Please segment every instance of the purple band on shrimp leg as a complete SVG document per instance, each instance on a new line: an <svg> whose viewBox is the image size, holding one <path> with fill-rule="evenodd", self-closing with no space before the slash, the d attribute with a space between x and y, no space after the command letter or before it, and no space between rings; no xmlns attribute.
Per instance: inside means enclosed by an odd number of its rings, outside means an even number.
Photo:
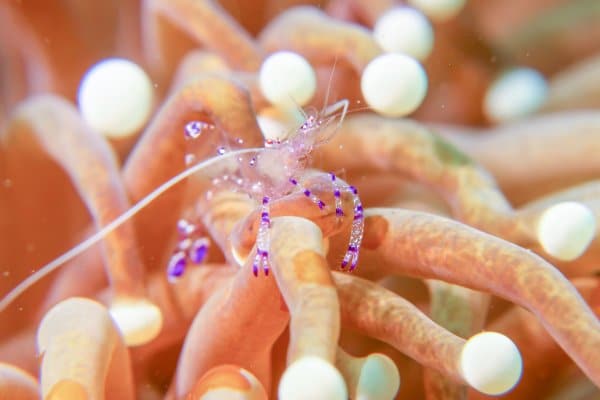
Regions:
<svg viewBox="0 0 600 400"><path fill-rule="evenodd" d="M336 212L336 217L339 219L344 216L344 211L343 213L341 194L340 185L336 179L336 177L333 173L329 173L334 189L333 193L334 193L335 204Z"/></svg>
<svg viewBox="0 0 600 400"><path fill-rule="evenodd" d="M201 236L201 232L197 229L197 225L184 218L180 218L177 223L177 229L179 237L176 247L167 265L167 277L170 282L174 282L184 274L187 265L191 263L198 265L202 263L208 254L208 249L210 245L210 241L207 237Z"/></svg>
<svg viewBox="0 0 600 400"><path fill-rule="evenodd" d="M270 269L269 262L269 255L268 251L264 250L262 252L262 268L265 275L266 276L270 275L269 274Z"/></svg>
<svg viewBox="0 0 600 400"><path fill-rule="evenodd" d="M359 204L355 206L354 211L354 220L358 220L363 218L363 209L362 204L359 203Z"/></svg>
<svg viewBox="0 0 600 400"><path fill-rule="evenodd" d="M173 254L170 259L168 264L167 271L167 277L168 281L173 282L182 276L185 271L186 266L187 262L186 260L185 253L181 251L178 251Z"/></svg>
<svg viewBox="0 0 600 400"><path fill-rule="evenodd" d="M270 268L269 261L269 255L268 251L261 248L257 247L256 255L255 256L252 267L254 276L258 276L259 270L259 266L263 271L266 277L269 275Z"/></svg>
<svg viewBox="0 0 600 400"><path fill-rule="evenodd" d="M260 256L257 250L257 253L253 262L252 268L253 272L253 274L256 278L258 275L258 266L260 263Z"/></svg>
<svg viewBox="0 0 600 400"><path fill-rule="evenodd" d="M296 179L290 177L289 182L295 186L298 187L301 192L322 210L325 208L326 204L317 196L308 189L302 186Z"/></svg>
<svg viewBox="0 0 600 400"><path fill-rule="evenodd" d="M253 261L252 269L253 275L257 277L259 272L259 266L262 265L262 250L259 248L257 248L257 251Z"/></svg>
<svg viewBox="0 0 600 400"><path fill-rule="evenodd" d="M364 224L363 207L359 197L357 189L354 186L340 187L338 182L337 184L334 174L330 174L334 187L334 196L336 200L336 215L340 216L337 211L342 209L341 204L341 195L337 194L342 190L347 191L352 195L354 208L354 212L349 243L348 248L340 265L341 269L344 269L350 265L349 271L353 271L357 267L360 248L362 241L364 230Z"/></svg>
<svg viewBox="0 0 600 400"><path fill-rule="evenodd" d="M196 240L195 240L190 249L188 255L192 262L196 264L201 264L204 260L208 254L209 242L207 238L201 238Z"/></svg>
<svg viewBox="0 0 600 400"><path fill-rule="evenodd" d="M270 223L269 198L265 196L262 201L261 214L261 218L256 241L256 254L252 265L254 275L258 277L259 267L263 269L265 276L269 276L269 255L268 250L270 246L270 239L269 235Z"/></svg>

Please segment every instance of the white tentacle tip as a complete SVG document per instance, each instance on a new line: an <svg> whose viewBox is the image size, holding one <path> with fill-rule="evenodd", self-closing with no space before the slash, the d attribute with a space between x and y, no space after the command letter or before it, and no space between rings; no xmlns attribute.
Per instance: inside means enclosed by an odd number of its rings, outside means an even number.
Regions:
<svg viewBox="0 0 600 400"><path fill-rule="evenodd" d="M356 394L355 398L358 400L387 400L395 398L400 386L400 377L398 369L393 361L388 357L382 354L372 354L367 358L362 367L356 390Z"/></svg>
<svg viewBox="0 0 600 400"><path fill-rule="evenodd" d="M394 117L400 117L411 113L419 107L423 101L427 92L428 80L426 73L420 63L413 58L401 53L386 53L375 58L365 67L361 79L361 90L367 104L376 112L385 116Z"/></svg>
<svg viewBox="0 0 600 400"><path fill-rule="evenodd" d="M419 11L413 8L404 6L392 8L379 17L373 29L373 37L383 50L387 52L395 52L407 54L420 60L426 59L432 51L434 39L434 34L432 26L424 15Z"/></svg>
<svg viewBox="0 0 600 400"><path fill-rule="evenodd" d="M280 400L299 400L303 399L322 400L346 400L348 395L345 383L341 374L332 364L321 358L313 356L307 356L297 360L288 366L279 383L278 394Z"/></svg>
<svg viewBox="0 0 600 400"><path fill-rule="evenodd" d="M136 64L126 59L110 58L98 63L85 73L78 91L78 101L81 114L90 127L99 132L110 137L126 137L138 131L147 121L151 113L154 96L152 82L144 70Z"/></svg>
<svg viewBox="0 0 600 400"><path fill-rule="evenodd" d="M499 395L507 392L516 386L522 374L522 360L519 350L511 339L499 333L493 332L482 332L471 337L464 345L460 358L460 369L463 377L470 386L485 394L492 395Z"/></svg>
<svg viewBox="0 0 600 400"><path fill-rule="evenodd" d="M461 11L465 4L466 0L409 0L408 2L412 5L420 9L428 16L433 19L441 21L449 19L455 16Z"/></svg>
<svg viewBox="0 0 600 400"><path fill-rule="evenodd" d="M259 73L259 86L262 93L266 99L274 105L283 109L292 108L303 106L308 103L316 92L316 73L308 61L297 53L286 51L281 51L272 54L266 58L261 67Z"/></svg>
<svg viewBox="0 0 600 400"><path fill-rule="evenodd" d="M504 122L516 120L536 112L543 104L546 100L548 88L548 85L544 77L536 70L529 68L514 68L502 74L491 84L486 93L484 101L484 110L489 119L495 122Z"/></svg>
<svg viewBox="0 0 600 400"><path fill-rule="evenodd" d="M128 346L136 346L144 344L154 339L161 332L163 321L163 316L161 310L155 305L147 300L133 299L117 299L111 305L109 309L111 316L115 322Z"/></svg>
<svg viewBox="0 0 600 400"><path fill-rule="evenodd" d="M595 237L597 228L594 214L591 209L581 203L569 201L556 204L550 207L543 212L538 221L537 230L537 234L539 242L545 251L551 256L563 261L571 261L582 255Z"/></svg>

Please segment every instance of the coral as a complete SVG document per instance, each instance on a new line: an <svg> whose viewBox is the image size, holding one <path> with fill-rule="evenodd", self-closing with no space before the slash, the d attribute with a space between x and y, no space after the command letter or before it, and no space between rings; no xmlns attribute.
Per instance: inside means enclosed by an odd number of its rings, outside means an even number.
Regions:
<svg viewBox="0 0 600 400"><path fill-rule="evenodd" d="M0 4L0 328L0 398L139 399L390 399L395 398L474 399L498 396L509 399L593 399L600 386L600 281L598 277L600 202L600 116L598 112L600 32L587 15L598 15L598 6L587 0L570 2L409 1L410 8L388 0L275 1L127 0L123 1L50 3L9 1ZM511 83L493 84L508 69L525 68L536 76L539 91L533 99L523 98ZM98 81L86 71L113 60L124 68L111 68ZM378 61L402 60L400 69ZM407 21L401 30L396 18Z"/></svg>

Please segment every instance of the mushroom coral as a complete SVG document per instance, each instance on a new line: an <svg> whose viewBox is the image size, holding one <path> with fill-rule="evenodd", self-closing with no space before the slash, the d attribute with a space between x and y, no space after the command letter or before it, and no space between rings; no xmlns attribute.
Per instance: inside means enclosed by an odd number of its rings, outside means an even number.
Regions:
<svg viewBox="0 0 600 400"><path fill-rule="evenodd" d="M128 0L124 1L51 3L8 1L0 4L0 271L0 398L280 399L474 399L498 396L509 399L593 399L600 388L600 281L598 277L600 198L599 32L594 20L599 8L591 1L409 1L421 23L430 18L435 42L418 81L397 69L360 81L372 60L388 57L372 27L403 5L390 0L268 1ZM549 78L540 102L499 118L485 113L486 92L503 70L523 64ZM266 57L282 50L306 61L300 72L260 74ZM277 78L306 96L313 72L316 85L313 100L277 102L264 88L278 91ZM109 69L99 81L85 74L93 65L117 58L131 67ZM518 88L505 83L497 97L504 107L522 105ZM405 108L406 96L427 88L427 96L410 118L404 116L420 103L422 95ZM348 272L349 257L358 259L356 270Z"/></svg>

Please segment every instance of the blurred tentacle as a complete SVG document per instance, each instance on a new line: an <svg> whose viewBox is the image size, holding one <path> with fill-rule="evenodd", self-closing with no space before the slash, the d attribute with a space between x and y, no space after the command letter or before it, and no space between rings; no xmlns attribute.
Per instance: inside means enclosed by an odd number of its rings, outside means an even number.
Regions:
<svg viewBox="0 0 600 400"><path fill-rule="evenodd" d="M373 353L363 357L355 357L346 352L342 348L338 348L336 355L336 366L342 374L348 387L350 398L362 399L363 398L374 400L382 400L394 398L397 395L400 384L400 377L398 369L393 360L381 353Z"/></svg>
<svg viewBox="0 0 600 400"><path fill-rule="evenodd" d="M600 162L596 156L600 150L600 114L594 111L577 110L560 112L534 117L529 119L484 130L480 134L464 129L467 133L460 133L451 127L435 127L445 138L482 165L492 174L507 196L517 203L533 200L541 195L592 179L596 179L600 172Z"/></svg>
<svg viewBox="0 0 600 400"><path fill-rule="evenodd" d="M12 365L2 362L0 365L0 398L18 400L35 400L39 399L39 385L36 379L28 373Z"/></svg>
<svg viewBox="0 0 600 400"><path fill-rule="evenodd" d="M43 357L41 368L41 385L44 398L64 397L74 399L102 399L106 396L110 398L134 399L133 379L129 356L123 340L106 309L96 302L82 298L72 298L58 304L46 314L39 327L37 336L38 348Z"/></svg>
<svg viewBox="0 0 600 400"><path fill-rule="evenodd" d="M165 28L165 20L172 23L187 34L192 37L196 44L200 44L225 58L229 64L238 69L252 71L257 70L261 59L260 49L252 40L250 36L216 1L210 0L195 1L187 0L166 1L162 0L144 0L142 7L142 13L144 33L143 37L146 56L147 60L160 75L170 75L174 66L172 59L169 66L168 48L173 45L172 37Z"/></svg>
<svg viewBox="0 0 600 400"><path fill-rule="evenodd" d="M33 98L18 108L8 130L4 136L4 140L25 143L31 141L39 146L59 164L63 167L91 213L98 228L110 223L126 211L130 206L118 169L114 155L106 142L98 135L85 125L72 105L57 97L48 95ZM154 306L145 300L144 267L138 252L136 237L131 224L125 224L108 234L103 242L106 259L106 269L114 295L112 300L114 309L126 304L156 310ZM159 314L152 318L161 320Z"/></svg>
<svg viewBox="0 0 600 400"><path fill-rule="evenodd" d="M315 64L332 65L338 57L344 60L354 68L356 73L360 73L371 60L382 52L370 34L366 29L350 23L342 22L330 17L315 7L296 7L285 11L272 21L261 33L259 37L259 42L267 51L288 50L294 51L302 55Z"/></svg>

